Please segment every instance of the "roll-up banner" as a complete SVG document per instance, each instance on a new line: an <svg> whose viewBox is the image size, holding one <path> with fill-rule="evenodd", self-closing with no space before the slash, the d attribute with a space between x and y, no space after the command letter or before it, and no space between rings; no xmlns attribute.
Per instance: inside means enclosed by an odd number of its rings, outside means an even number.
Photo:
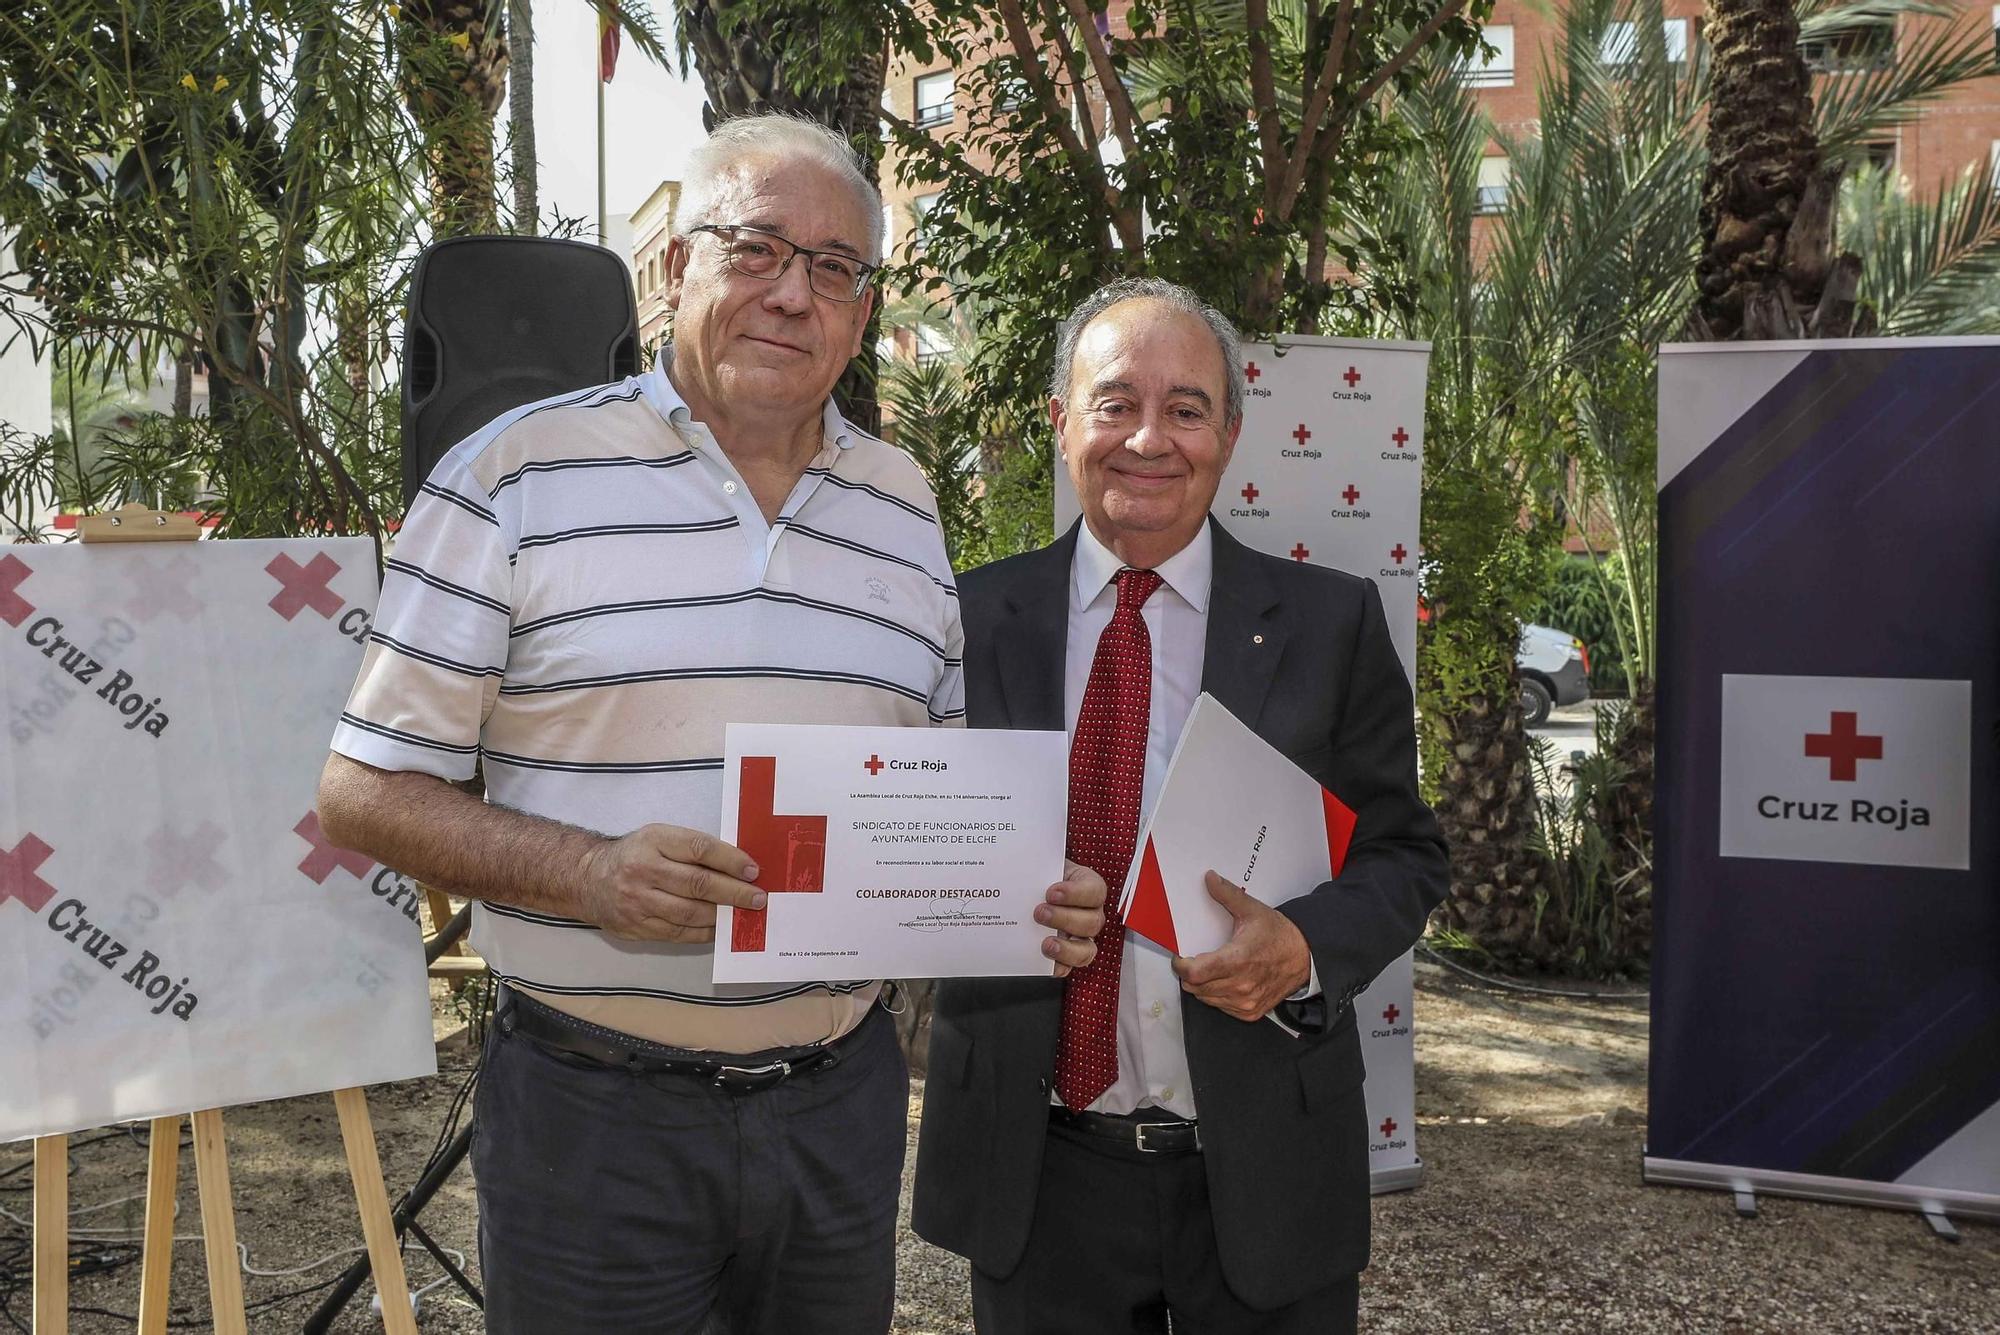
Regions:
<svg viewBox="0 0 2000 1335"><path fill-rule="evenodd" d="M1378 586L1394 644L1406 670L1414 677L1420 489L1429 344L1302 337L1242 346L1248 394L1241 433L1212 510L1229 534L1258 552L1328 566L1372 579ZM1371 1184L1376 1193L1419 1185L1424 1171L1415 1146L1413 962L1405 954L1354 999L1367 1073L1365 1093L1369 1113ZM1056 530L1062 533L1080 514L1077 498L1058 460L1055 483Z"/></svg>
<svg viewBox="0 0 2000 1335"><path fill-rule="evenodd" d="M1659 387L1659 696L1648 1180L2000 1218L2000 871L1994 841L2000 671L2000 339L1942 339L1667 347Z"/></svg>

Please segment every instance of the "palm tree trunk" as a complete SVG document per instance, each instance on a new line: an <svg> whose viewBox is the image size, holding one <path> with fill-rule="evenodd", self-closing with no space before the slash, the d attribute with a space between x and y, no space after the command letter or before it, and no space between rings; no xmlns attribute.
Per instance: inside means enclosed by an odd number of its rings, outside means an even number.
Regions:
<svg viewBox="0 0 2000 1335"><path fill-rule="evenodd" d="M1701 213L1703 252L1698 265L1697 333L1709 340L1838 337L1851 331L1860 264L1854 256L1835 257L1834 217L1842 164L1822 162L1812 120L1810 74L1798 49L1798 25L1791 0L1711 0L1706 35L1712 50L1713 85L1708 132L1710 154Z"/></svg>
<svg viewBox="0 0 2000 1335"><path fill-rule="evenodd" d="M498 228L493 118L504 97L509 60L502 0L407 0L401 7L398 35L402 49L404 98L422 136L431 189L433 234L438 238L495 232Z"/></svg>
<svg viewBox="0 0 2000 1335"><path fill-rule="evenodd" d="M1509 663L1504 686L1469 698L1454 714L1442 720L1445 749L1436 813L1450 850L1451 890L1439 919L1444 926L1464 933L1499 962L1512 968L1550 964L1555 954L1541 912L1548 890L1544 860L1534 847L1535 797L1520 700L1518 671Z"/></svg>
<svg viewBox="0 0 2000 1335"><path fill-rule="evenodd" d="M534 118L533 49L532 0L509 0L509 49L508 94L511 140L514 229L517 234L532 236L538 234L538 173Z"/></svg>

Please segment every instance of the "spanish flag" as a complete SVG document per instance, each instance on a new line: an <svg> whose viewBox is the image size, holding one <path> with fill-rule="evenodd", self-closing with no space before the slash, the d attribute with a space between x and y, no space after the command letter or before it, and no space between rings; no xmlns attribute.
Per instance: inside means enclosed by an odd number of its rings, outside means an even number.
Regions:
<svg viewBox="0 0 2000 1335"><path fill-rule="evenodd" d="M607 83L612 80L620 48L621 34L617 10L614 5L606 4L599 7L599 73L601 82Z"/></svg>

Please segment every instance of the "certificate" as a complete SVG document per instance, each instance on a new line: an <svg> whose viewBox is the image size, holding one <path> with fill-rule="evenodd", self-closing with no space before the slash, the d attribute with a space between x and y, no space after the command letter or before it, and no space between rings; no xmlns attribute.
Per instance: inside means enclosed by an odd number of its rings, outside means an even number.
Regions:
<svg viewBox="0 0 2000 1335"><path fill-rule="evenodd" d="M1032 918L1049 886L1062 879L1067 805L1067 745L1062 732L754 724L730 724L726 729L721 836L750 853L769 901L762 911L718 907L713 978L716 983L769 983L879 978L1049 975L1054 966L1040 948L1050 931Z"/></svg>

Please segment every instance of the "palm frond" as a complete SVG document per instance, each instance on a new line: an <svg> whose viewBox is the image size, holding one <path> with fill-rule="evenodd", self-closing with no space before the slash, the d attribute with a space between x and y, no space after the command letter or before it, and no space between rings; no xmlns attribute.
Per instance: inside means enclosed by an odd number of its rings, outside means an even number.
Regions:
<svg viewBox="0 0 2000 1335"><path fill-rule="evenodd" d="M1994 72L1993 36L1989 26L1970 18L1958 23L1909 30L1895 48L1894 61L1882 67L1836 71L1822 78L1814 93L1815 130L1823 154L1853 158L1868 140L1921 118L1925 106L1956 85Z"/></svg>

